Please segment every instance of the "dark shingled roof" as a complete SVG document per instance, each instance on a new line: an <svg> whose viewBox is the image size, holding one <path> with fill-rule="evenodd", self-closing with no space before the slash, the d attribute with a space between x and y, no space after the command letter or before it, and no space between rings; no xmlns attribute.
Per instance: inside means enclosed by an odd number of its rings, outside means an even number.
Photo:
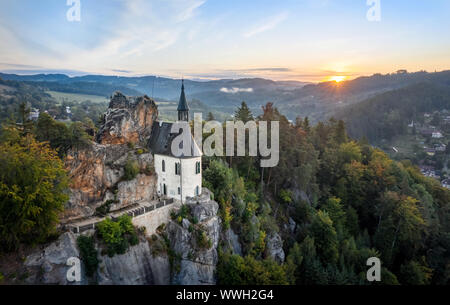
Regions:
<svg viewBox="0 0 450 305"><path fill-rule="evenodd" d="M200 157L202 154L199 148L191 135L191 152L190 156L184 156L183 154L179 156L175 156L172 152L171 148L172 142L180 133L171 133L171 130L173 123L161 122L155 121L152 127L152 131L149 144L149 147L152 153L170 156L178 158Z"/></svg>
<svg viewBox="0 0 450 305"><path fill-rule="evenodd" d="M189 111L189 108L186 99L184 89L184 81L183 79L182 84L181 93L179 102L178 106L177 111Z"/></svg>

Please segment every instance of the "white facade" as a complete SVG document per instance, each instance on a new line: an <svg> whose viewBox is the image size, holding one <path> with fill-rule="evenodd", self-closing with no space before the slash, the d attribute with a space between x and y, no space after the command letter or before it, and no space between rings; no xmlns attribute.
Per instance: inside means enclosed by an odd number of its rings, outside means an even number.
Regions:
<svg viewBox="0 0 450 305"><path fill-rule="evenodd" d="M158 184L157 189L159 195L180 200L184 202L187 197L194 197L201 194L202 184L202 180L201 157L181 158L158 154L154 154L155 171L157 175ZM181 164L180 170L176 170L176 164Z"/></svg>
<svg viewBox="0 0 450 305"><path fill-rule="evenodd" d="M442 138L443 136L441 132L433 132L432 134L432 138Z"/></svg>

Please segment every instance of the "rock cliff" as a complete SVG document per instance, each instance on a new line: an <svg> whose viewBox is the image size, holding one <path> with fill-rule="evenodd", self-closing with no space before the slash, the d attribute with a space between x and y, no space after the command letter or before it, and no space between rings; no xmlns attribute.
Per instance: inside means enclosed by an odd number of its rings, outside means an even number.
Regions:
<svg viewBox="0 0 450 305"><path fill-rule="evenodd" d="M218 262L218 257L217 248L219 241L221 226L221 222L217 212L219 207L217 203L210 199L211 195L208 189L204 188L200 197L187 200L186 204L190 210L190 216L197 222L195 225L187 219L183 219L181 224L172 220L167 227L167 231L171 246L175 253L180 257L179 266L179 270L173 275L172 284L187 285L216 284L215 269ZM203 232L206 239L206 246L201 244L199 237Z"/></svg>
<svg viewBox="0 0 450 305"><path fill-rule="evenodd" d="M95 213L96 208L107 202L112 211L143 201L150 201L156 198L156 176L154 172L152 154L146 149L153 124L157 117L157 108L154 102L147 97L130 98L116 92L112 98L102 126L93 142L86 149L70 151L66 159L66 164L71 180L70 199L62 216L62 223L91 216ZM201 196L187 199L183 208L189 210L189 217L170 219L170 210L164 213L167 225L158 237L149 231L147 237L141 236L139 244L131 247L123 254L111 257L101 254L98 237L95 238L99 266L93 277L88 279L84 273L84 267L82 263L82 281L76 284L123 284L127 285L142 284L146 285L159 284L216 284L215 269L218 262L217 249L221 232L221 221L217 214L219 207L208 190L204 188ZM30 275L26 282L33 284L70 284L67 279L67 259L80 256L76 241L77 236L71 232L66 232L60 236L58 240L39 248L26 258L24 267ZM126 168L131 162L138 171L133 179L125 178ZM229 231L231 242L238 253L241 251L237 236ZM151 221L141 217L136 226L147 228L145 221ZM180 205L172 204L174 214L180 213ZM93 234L86 232L82 234Z"/></svg>
<svg viewBox="0 0 450 305"><path fill-rule="evenodd" d="M67 279L67 273L70 267L65 264L70 257L76 257L81 258L76 240L78 236L70 232L63 233L56 241L38 248L25 259L24 267L28 277L25 283L32 284L85 285L93 283L104 285L156 285L179 284L185 285L202 284L216 284L215 271L218 260L217 250L221 227L220 219L217 214L218 204L210 198L210 192L205 188L201 197L189 199L186 203L190 211L190 216L180 223L175 220L169 221L161 235L165 236L169 242L168 246L162 237L157 238L161 243L152 242L152 236L140 237L140 243L131 247L123 254L111 257L102 254L98 240L96 242L97 256L99 260L97 271L92 278L87 278L84 272L83 261L81 267L81 282L71 284ZM199 238L203 233L205 238L202 242ZM194 225L188 218L196 220ZM167 245L171 251L166 250ZM170 255L174 256L171 261Z"/></svg>
<svg viewBox="0 0 450 305"><path fill-rule="evenodd" d="M135 98L127 97L117 92L113 96L104 119L104 123L100 129L95 142L85 149L70 151L66 159L66 166L69 171L71 180L72 181L70 199L67 205L63 216L65 220L82 217L91 216L97 207L109 200L114 200L113 209L118 209L139 201L152 200L154 196L156 179L152 172L153 157L145 148L151 132L152 123L157 119L158 111L154 101L145 96ZM129 181L123 181L124 169L125 165L131 161L136 162L140 173L136 178Z"/></svg>

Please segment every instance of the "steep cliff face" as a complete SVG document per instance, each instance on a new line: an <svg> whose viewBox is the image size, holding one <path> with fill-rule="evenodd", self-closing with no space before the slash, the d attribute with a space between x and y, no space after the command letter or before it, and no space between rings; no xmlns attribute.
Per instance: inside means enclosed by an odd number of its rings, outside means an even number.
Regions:
<svg viewBox="0 0 450 305"><path fill-rule="evenodd" d="M190 211L190 219L196 219L195 224L186 218L180 223L176 221L169 221L163 234L168 238L170 248L175 255L171 265L165 242L161 236L156 239L162 242L152 242L153 238L141 236L138 244L129 248L124 254L112 256L102 255L100 241L96 239L95 246L99 263L96 273L90 279L85 275L83 261L81 261L81 282L69 282L66 275L71 267L67 265L68 259L72 257L81 258L77 243L77 236L71 232L67 232L61 235L58 240L38 248L25 258L22 273L29 274L26 283L33 284L85 285L94 283L102 285L156 285L179 284L185 285L202 284L216 284L215 271L218 260L217 250L221 228L221 223L217 214L218 204L210 198L210 192L205 188L202 196L186 201ZM200 243L199 236L204 233L205 238L204 242Z"/></svg>
<svg viewBox="0 0 450 305"><path fill-rule="evenodd" d="M168 257L164 254L160 255L153 255L148 242L143 242L132 247L123 255L115 255L114 257L102 256L97 275L98 284L103 285L166 285L170 284L170 265Z"/></svg>
<svg viewBox="0 0 450 305"><path fill-rule="evenodd" d="M78 285L83 285L88 284L87 278L83 276L81 278L81 282L74 282L72 283L67 280L67 276L70 266L67 266L67 260L71 257L79 257L79 251L76 242L76 236L72 233L68 232L60 236L58 240L44 247L41 247L27 257L24 263L24 268L26 268L26 273L30 276L24 281L29 284L42 284L65 285L69 285L73 284Z"/></svg>
<svg viewBox="0 0 450 305"><path fill-rule="evenodd" d="M115 93L111 100L108 111L105 115L104 123L97 136L97 142L93 142L87 149L70 151L66 159L66 166L69 171L71 180L72 181L70 199L67 205L63 216L64 220L81 217L91 216L97 207L109 199L114 201L113 209L119 209L139 201L152 200L154 196L156 179L152 172L153 156L144 149L151 132L151 127L157 116L157 107L153 101L147 97L128 98L120 93ZM125 164L130 161L135 161L139 168L140 173L135 179L128 181L123 180Z"/></svg>
<svg viewBox="0 0 450 305"><path fill-rule="evenodd" d="M189 207L192 218L199 222L194 226L188 219L183 219L182 224L172 221L167 227L167 231L171 246L175 253L181 258L179 262L179 269L173 274L172 283L182 285L195 285L208 284L212 285L216 283L216 279L214 274L218 259L217 246L218 248L221 226L221 222L217 212L219 207L217 203L210 199L210 191L204 188L201 196L187 201L186 204ZM199 243L199 235L204 233L207 241L206 246Z"/></svg>

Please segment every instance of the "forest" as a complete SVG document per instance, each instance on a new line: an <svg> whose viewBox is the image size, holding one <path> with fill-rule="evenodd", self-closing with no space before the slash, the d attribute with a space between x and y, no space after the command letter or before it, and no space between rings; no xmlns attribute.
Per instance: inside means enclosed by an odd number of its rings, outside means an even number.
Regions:
<svg viewBox="0 0 450 305"><path fill-rule="evenodd" d="M419 122L423 122L423 117L424 113L430 113L447 109L450 109L450 87L435 83L427 82L421 82L407 87L383 93L354 105L348 106L336 114L336 117L340 118L346 121L349 134L356 139L367 138L371 144L377 144L384 139L388 140L398 135L404 135L407 131L407 127L412 121Z"/></svg>
<svg viewBox="0 0 450 305"><path fill-rule="evenodd" d="M419 170L408 161L396 162L388 158L386 154L363 141L355 141L348 137L343 121L332 120L311 127L307 119L298 118L294 126L269 103L263 109L263 114L257 120L280 121L280 162L278 166L270 169L258 168L258 158L244 157L211 160L204 174L205 183L214 193L220 204L223 223L238 232L243 245L244 257L222 251L218 272L219 284L265 283L286 284L365 284L366 259L370 257L379 257L382 262L382 283L411 285L430 284L448 284L450 267L449 210L450 192L440 186L439 182L422 176ZM280 265L265 257L265 237L276 231L282 236L287 257L285 263ZM236 113L236 118L246 121L253 117L243 103ZM294 233L285 227L291 217L296 222Z"/></svg>
<svg viewBox="0 0 450 305"><path fill-rule="evenodd" d="M418 169L408 161L396 162L364 140L354 140L348 136L343 121L332 119L312 126L307 118L298 118L293 124L269 102L262 109L262 115L255 118L244 102L235 112L235 119L245 121L253 120L280 121L280 161L276 168L259 168L261 157L204 157L203 184L214 193L214 198L219 204L223 231L231 228L236 232L243 247L241 256L219 247L219 261L216 272L218 284L285 284L308 285L345 284L366 285L366 262L369 257L379 257L382 262L381 284L392 285L449 285L450 271L450 221L449 217L450 191L443 189L437 181L423 176ZM22 103L16 115L2 125L0 136L0 240L0 251L14 251L21 244L35 244L51 240L57 233L58 214L67 200L68 179L63 164L65 153L68 149L82 149L95 133L95 127L78 121L67 126L42 113L36 122L27 120L27 108ZM266 249L267 237L276 232L281 236L286 259L282 263L270 259Z"/></svg>

